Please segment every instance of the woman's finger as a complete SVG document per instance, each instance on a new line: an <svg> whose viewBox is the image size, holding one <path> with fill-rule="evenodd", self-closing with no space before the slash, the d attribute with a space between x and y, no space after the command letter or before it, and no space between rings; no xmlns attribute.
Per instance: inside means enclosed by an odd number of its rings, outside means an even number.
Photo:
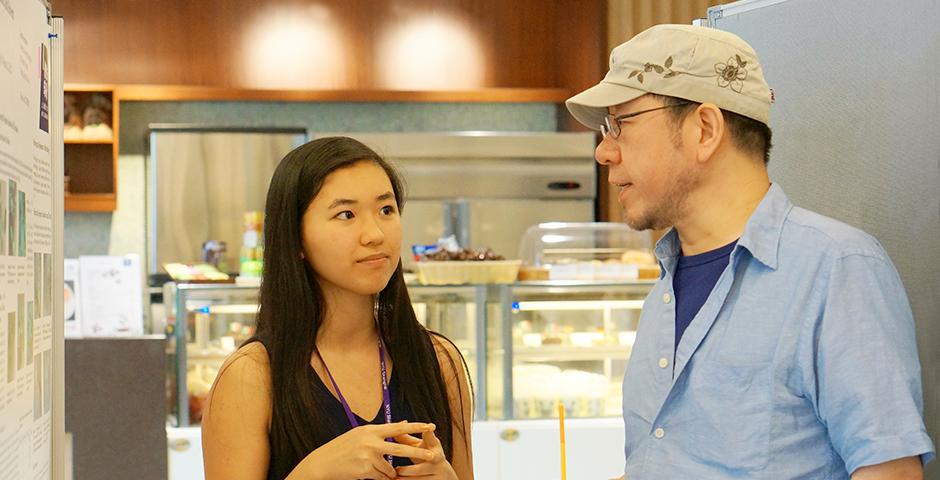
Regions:
<svg viewBox="0 0 940 480"><path fill-rule="evenodd" d="M382 441L380 445L376 446L377 452L384 455L386 454L401 457L406 457L416 461L436 461L441 455L433 451L423 448L399 444L400 443L388 442Z"/></svg>
<svg viewBox="0 0 940 480"><path fill-rule="evenodd" d="M410 435L404 434L394 437L395 441L400 444L411 446L419 446L423 440Z"/></svg>
<svg viewBox="0 0 940 480"><path fill-rule="evenodd" d="M409 466L397 467L396 470L399 477L418 477L432 475L435 471L435 466L430 463L422 463Z"/></svg>
<svg viewBox="0 0 940 480"><path fill-rule="evenodd" d="M368 428L382 438L391 438L405 434L419 434L434 428L432 424L414 422L399 422L397 423L364 426L359 428Z"/></svg>
<svg viewBox="0 0 940 480"><path fill-rule="evenodd" d="M372 467L375 472L374 477L377 480L390 480L395 479L398 475L395 469L383 457L373 462Z"/></svg>
<svg viewBox="0 0 940 480"><path fill-rule="evenodd" d="M419 448L423 447L423 443L422 439L409 435L400 435L402 436L395 437L395 441L400 444L406 445ZM426 458L416 459L412 458L412 462L416 464L421 463L428 461Z"/></svg>
<svg viewBox="0 0 940 480"><path fill-rule="evenodd" d="M433 429L423 433L422 438L426 447L433 450L433 449L442 448L441 444L439 440L434 433Z"/></svg>

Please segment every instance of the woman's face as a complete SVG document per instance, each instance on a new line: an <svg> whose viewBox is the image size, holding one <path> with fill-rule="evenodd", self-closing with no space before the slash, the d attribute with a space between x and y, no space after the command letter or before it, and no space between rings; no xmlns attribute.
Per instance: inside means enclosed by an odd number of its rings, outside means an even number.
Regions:
<svg viewBox="0 0 940 480"><path fill-rule="evenodd" d="M374 295L385 287L400 262L401 222L391 182L383 169L372 161L361 161L350 166L336 170L327 177L321 189L304 213L301 233L304 257L316 274L324 293L342 291L363 295Z"/></svg>

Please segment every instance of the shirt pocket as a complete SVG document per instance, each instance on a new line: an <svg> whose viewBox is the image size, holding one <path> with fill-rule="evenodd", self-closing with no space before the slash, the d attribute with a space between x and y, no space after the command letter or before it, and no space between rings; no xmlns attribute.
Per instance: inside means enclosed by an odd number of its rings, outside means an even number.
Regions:
<svg viewBox="0 0 940 480"><path fill-rule="evenodd" d="M624 377L622 388L623 397L622 404L624 418L628 423L632 421L647 425L651 425L658 411L658 406L656 398L660 396L656 387L655 371L649 366L650 360L642 360L638 358L631 358Z"/></svg>
<svg viewBox="0 0 940 480"><path fill-rule="evenodd" d="M698 407L687 412L690 418L684 419L692 425L690 431L695 432L694 444L689 446L689 451L699 454L698 462L720 465L735 475L752 476L747 474L764 469L767 465L769 453L772 388L772 370L770 364L732 365L712 360L703 360L693 367L689 380L688 404Z"/></svg>

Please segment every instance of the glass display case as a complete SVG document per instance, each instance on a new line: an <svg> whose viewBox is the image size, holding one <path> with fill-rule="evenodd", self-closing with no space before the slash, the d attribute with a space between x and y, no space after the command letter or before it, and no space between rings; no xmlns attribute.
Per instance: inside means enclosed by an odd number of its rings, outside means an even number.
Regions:
<svg viewBox="0 0 940 480"><path fill-rule="evenodd" d="M556 403L563 402L569 418L620 416L620 384L633 344L642 303L653 281L551 281L446 286L408 285L417 320L430 329L442 333L455 343L465 358L474 391L475 420L549 418L557 415ZM174 318L168 350L170 388L168 409L178 427L199 424L204 401L223 362L243 341L254 334L258 295L257 287L228 284L166 284L164 297L169 315Z"/></svg>
<svg viewBox="0 0 940 480"><path fill-rule="evenodd" d="M479 355L478 352L487 352L487 318L497 311L497 306L491 302L490 285L427 286L409 285L409 293L418 321L430 330L443 334L455 344L462 354L467 365L469 379L478 398L486 398L486 385L487 355ZM482 402L474 402L474 417L479 419L486 418L486 404Z"/></svg>
<svg viewBox="0 0 940 480"><path fill-rule="evenodd" d="M491 409L490 416L496 418L530 419L557 417L557 403L565 404L566 418L621 416L621 382L632 348L644 300L652 285L652 281L614 282L556 281L518 283L502 287L501 317L510 320L501 324L502 372L502 405L498 409Z"/></svg>
<svg viewBox="0 0 940 480"><path fill-rule="evenodd" d="M168 345L168 380L170 384L168 411L177 426L186 426L200 423L205 400L223 362L243 342L254 334L258 307L258 287L229 284L178 284L170 282L164 285L164 299L168 315L174 320L168 323L169 340Z"/></svg>
<svg viewBox="0 0 940 480"><path fill-rule="evenodd" d="M203 406L209 391L224 360L255 332L259 290L256 286L240 286L232 284L185 284L167 283L164 287L164 300L173 321L168 349L169 379L171 386L168 396L168 409L176 426L197 425L201 420ZM487 349L485 332L487 309L492 316L499 307L488 303L490 285L463 285L458 286L411 286L409 291L418 321L427 327L443 334L453 341L465 358L470 378L478 393L486 394L484 377L486 356L476 354ZM485 403L477 402L476 418L486 418Z"/></svg>

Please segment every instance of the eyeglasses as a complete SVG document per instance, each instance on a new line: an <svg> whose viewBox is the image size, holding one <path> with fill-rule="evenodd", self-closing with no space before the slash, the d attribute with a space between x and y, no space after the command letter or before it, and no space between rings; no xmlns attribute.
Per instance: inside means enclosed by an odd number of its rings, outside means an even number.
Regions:
<svg viewBox="0 0 940 480"><path fill-rule="evenodd" d="M687 105L694 102L683 102L676 104L658 107L617 116L610 114L606 115L604 119L604 123L600 125L600 130L604 138L616 139L620 136L621 130L620 124L625 120L635 117L642 114L664 109L678 107Z"/></svg>

